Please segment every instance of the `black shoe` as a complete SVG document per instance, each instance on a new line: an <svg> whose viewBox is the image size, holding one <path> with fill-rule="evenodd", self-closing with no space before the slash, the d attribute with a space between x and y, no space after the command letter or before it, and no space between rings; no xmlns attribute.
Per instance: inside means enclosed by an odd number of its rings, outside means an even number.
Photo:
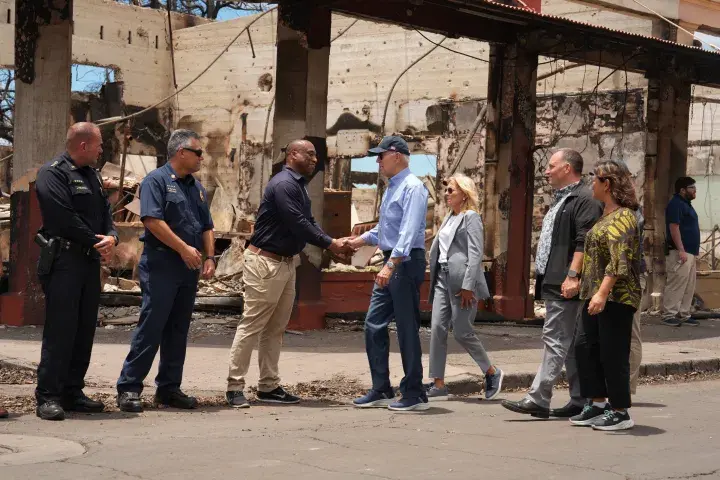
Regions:
<svg viewBox="0 0 720 480"><path fill-rule="evenodd" d="M623 412L615 411L608 411L591 425L594 430L610 431L626 430L634 427L634 422L630 417L627 411Z"/></svg>
<svg viewBox="0 0 720 480"><path fill-rule="evenodd" d="M570 418L571 423L576 426L592 426L595 422L600 420L611 408L608 402L605 407L600 407L596 406L589 402L583 409L581 413Z"/></svg>
<svg viewBox="0 0 720 480"><path fill-rule="evenodd" d="M249 408L250 406L242 391L227 391L226 394L226 400L231 407L236 408Z"/></svg>
<svg viewBox="0 0 720 480"><path fill-rule="evenodd" d="M102 402L93 400L91 399L81 392L81 393L75 396L63 399L61 403L63 409L67 411L72 411L86 413L99 413L104 410L105 406Z"/></svg>
<svg viewBox="0 0 720 480"><path fill-rule="evenodd" d="M120 410L126 412L138 413L143 412L143 403L141 399L139 394L135 392L123 392L118 394L117 400L117 404Z"/></svg>
<svg viewBox="0 0 720 480"><path fill-rule="evenodd" d="M270 392L264 392L258 391L256 396L259 402L273 403L286 404L295 404L299 403L301 399L295 396L288 393L281 387L277 387L277 388Z"/></svg>
<svg viewBox="0 0 720 480"><path fill-rule="evenodd" d="M195 397L191 397L185 394L179 389L178 389L164 391L158 390L155 395L154 402L157 405L162 405L174 408L183 409L194 409L198 407L198 402Z"/></svg>
<svg viewBox="0 0 720 480"><path fill-rule="evenodd" d="M580 405L576 405L570 402L563 407L555 409L550 409L550 417L567 418L572 417L580 414L583 410L584 406Z"/></svg>
<svg viewBox="0 0 720 480"><path fill-rule="evenodd" d="M50 400L40 405L36 408L36 415L44 420L60 421L65 419L65 413L63 409L58 402Z"/></svg>
<svg viewBox="0 0 720 480"><path fill-rule="evenodd" d="M0 408L0 418L8 418L9 416L9 412L5 409L1 407Z"/></svg>
<svg viewBox="0 0 720 480"><path fill-rule="evenodd" d="M504 400L501 404L502 406L511 411L518 413L531 415L532 417L545 419L549 418L550 414L549 408L540 407L531 400L525 398L518 402L514 401Z"/></svg>

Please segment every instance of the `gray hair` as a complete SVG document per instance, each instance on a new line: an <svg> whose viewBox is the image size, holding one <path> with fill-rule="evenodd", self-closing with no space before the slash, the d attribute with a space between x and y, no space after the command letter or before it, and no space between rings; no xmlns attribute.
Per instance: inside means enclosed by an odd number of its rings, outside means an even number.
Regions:
<svg viewBox="0 0 720 480"><path fill-rule="evenodd" d="M568 148L561 148L556 152L561 153L563 161L568 163L576 174L582 175L584 162L582 157L580 153L572 149Z"/></svg>
<svg viewBox="0 0 720 480"><path fill-rule="evenodd" d="M181 148L186 147L191 139L195 139L200 140L200 136L194 131L185 129L178 129L172 133L168 142L167 151L168 159L173 158Z"/></svg>

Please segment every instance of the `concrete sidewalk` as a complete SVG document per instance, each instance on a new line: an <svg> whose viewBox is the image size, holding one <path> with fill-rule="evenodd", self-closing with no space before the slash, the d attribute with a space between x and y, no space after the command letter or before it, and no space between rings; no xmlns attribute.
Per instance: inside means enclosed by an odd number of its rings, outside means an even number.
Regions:
<svg viewBox="0 0 720 480"><path fill-rule="evenodd" d="M328 380L338 376L358 380L361 385L369 385L370 381L362 331L356 326L344 330L309 332L302 335L286 334L280 369L283 385ZM642 375L664 375L694 371L720 371L720 321L706 320L698 327L671 328L660 325L658 319L646 318L643 327L644 346ZM494 364L506 371L506 388L530 386L541 357L541 328L493 325L476 328ZM225 392L229 349L235 330L213 325L203 325L193 322L185 366L183 387L190 391ZM114 386L127 352L132 328L98 329L91 364L87 378L88 382L102 388ZM0 360L19 365L34 366L39 359L42 333L40 328L0 328ZM480 392L481 371L451 337L446 378L454 393ZM392 345L390 362L393 385L397 385L403 373L395 335L391 332ZM425 327L421 331L424 355L423 363L427 374L429 343L429 330ZM250 387L256 384L258 376L256 351L247 381ZM157 359L146 384L151 387L158 363Z"/></svg>

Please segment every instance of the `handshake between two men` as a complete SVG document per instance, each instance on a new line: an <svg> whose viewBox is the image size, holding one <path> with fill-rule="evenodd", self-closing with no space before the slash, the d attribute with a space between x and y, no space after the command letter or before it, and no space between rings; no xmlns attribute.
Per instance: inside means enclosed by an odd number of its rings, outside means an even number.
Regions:
<svg viewBox="0 0 720 480"><path fill-rule="evenodd" d="M333 239L331 244L328 249L337 259L347 263L350 259L359 248L366 244L360 236L356 236L354 237L345 237L337 239Z"/></svg>

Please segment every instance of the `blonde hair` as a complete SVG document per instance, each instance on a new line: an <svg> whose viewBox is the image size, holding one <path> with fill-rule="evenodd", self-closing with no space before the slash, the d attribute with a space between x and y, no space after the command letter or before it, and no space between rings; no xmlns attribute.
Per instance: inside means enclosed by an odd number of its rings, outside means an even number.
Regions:
<svg viewBox="0 0 720 480"><path fill-rule="evenodd" d="M475 184L471 178L461 173L456 173L445 182L446 185L450 179L455 181L461 191L465 194L466 198L465 202L463 204L463 211L470 210L479 213L479 196L477 188Z"/></svg>

